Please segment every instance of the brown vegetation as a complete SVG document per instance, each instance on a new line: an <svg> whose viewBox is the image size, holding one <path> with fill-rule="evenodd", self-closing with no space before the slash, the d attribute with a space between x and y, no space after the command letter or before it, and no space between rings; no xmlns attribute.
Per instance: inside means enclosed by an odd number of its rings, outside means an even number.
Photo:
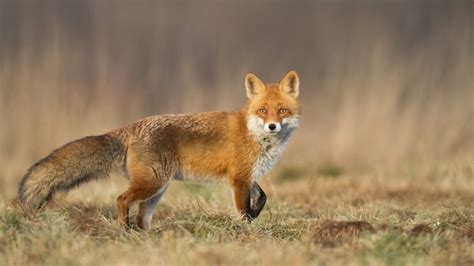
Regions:
<svg viewBox="0 0 474 266"><path fill-rule="evenodd" d="M345 239L353 237L358 237L361 233L366 232L373 232L374 230L373 226L369 223L364 221L322 221L315 227L313 237L312 237L316 243L319 243L324 246L335 246L335 243L343 241Z"/></svg>

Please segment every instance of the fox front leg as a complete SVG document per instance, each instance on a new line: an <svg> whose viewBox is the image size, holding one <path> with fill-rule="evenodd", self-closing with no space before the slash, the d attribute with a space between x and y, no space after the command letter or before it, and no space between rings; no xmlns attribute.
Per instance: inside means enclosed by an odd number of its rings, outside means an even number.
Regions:
<svg viewBox="0 0 474 266"><path fill-rule="evenodd" d="M264 206L267 198L266 195L259 185L255 182L253 182L251 186L250 193L250 218L253 219L257 218Z"/></svg>
<svg viewBox="0 0 474 266"><path fill-rule="evenodd" d="M253 182L242 181L238 179L234 179L232 183L234 195L234 200L237 209L244 219L248 220L249 222L254 219L259 215L265 204L266 200L266 195L257 183Z"/></svg>

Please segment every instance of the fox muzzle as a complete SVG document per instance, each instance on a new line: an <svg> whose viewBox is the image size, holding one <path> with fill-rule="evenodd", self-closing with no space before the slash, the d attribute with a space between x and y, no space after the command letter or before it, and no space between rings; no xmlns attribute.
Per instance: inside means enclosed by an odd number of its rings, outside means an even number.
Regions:
<svg viewBox="0 0 474 266"><path fill-rule="evenodd" d="M282 127L281 128L281 123L277 122L266 122L264 125L264 131L268 133L276 133L280 132Z"/></svg>

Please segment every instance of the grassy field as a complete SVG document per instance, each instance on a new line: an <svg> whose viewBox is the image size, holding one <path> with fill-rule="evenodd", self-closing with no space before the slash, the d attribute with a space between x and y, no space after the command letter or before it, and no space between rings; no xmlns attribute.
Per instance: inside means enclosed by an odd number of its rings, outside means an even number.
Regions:
<svg viewBox="0 0 474 266"><path fill-rule="evenodd" d="M267 265L342 264L395 265L472 265L474 261L474 203L473 165L472 160L460 160L452 165L411 167L397 173L348 172L333 165L314 168L284 168L276 170L262 185L269 197L268 205L256 221L249 224L238 219L233 208L229 187L224 184L194 184L178 182L173 184L156 210L151 230L146 233L135 228L124 232L116 222L115 197L124 187L125 181L118 177L90 184L65 196L61 194L46 211L38 213L23 212L10 202L3 203L0 212L0 265L40 264L45 265L81 265L100 264L104 265L201 264L218 264L245 265L257 263Z"/></svg>

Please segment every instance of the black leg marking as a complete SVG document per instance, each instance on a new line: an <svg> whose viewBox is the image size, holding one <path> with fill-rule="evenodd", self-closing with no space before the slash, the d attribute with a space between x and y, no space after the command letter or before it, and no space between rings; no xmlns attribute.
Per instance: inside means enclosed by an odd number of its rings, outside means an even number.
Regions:
<svg viewBox="0 0 474 266"><path fill-rule="evenodd" d="M250 206L249 215L251 219L254 219L258 217L264 206L267 198L266 195L259 185L255 182L252 185L250 193Z"/></svg>

